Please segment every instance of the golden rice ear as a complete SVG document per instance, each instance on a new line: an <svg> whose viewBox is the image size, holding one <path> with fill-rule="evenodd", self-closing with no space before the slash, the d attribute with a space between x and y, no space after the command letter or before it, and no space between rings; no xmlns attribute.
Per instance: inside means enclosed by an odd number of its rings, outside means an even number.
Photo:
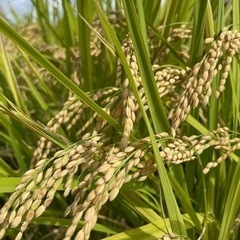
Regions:
<svg viewBox="0 0 240 240"><path fill-rule="evenodd" d="M196 181L202 181L200 185L205 185L201 173L206 174L228 158L239 159L233 152L240 149L240 139L226 127L218 127L214 130L209 131L200 124L211 125L206 117L208 113L208 105L213 96L220 97L218 117L223 126L228 124L238 128L238 116L239 104L234 105L237 98L238 89L228 89L234 100L230 108L236 108L238 112L233 111L231 119L221 119L221 113L225 111L221 93L227 88L238 86L229 74L238 64L231 69L233 57L240 52L240 33L224 28L217 36L205 39L206 51L198 63L190 67L186 66L191 60L189 45L195 46L191 38L195 32L188 26L177 23L167 23L168 19L180 18L182 10L161 20L168 25L156 27L158 35L147 29L145 39L146 48L150 46L149 56L152 65L149 70L153 72L157 92L172 123L171 132L154 132L150 139L146 118L154 131L157 122L153 119L145 90L141 73L131 39L127 32L125 17L121 8L119 12L106 12L112 27L121 31L117 38L122 42L122 51L125 55L125 62L129 69L138 93L147 117L143 119L139 106L126 74L123 70L122 63L116 53L118 40L114 42L109 27L105 33L98 18L88 25L92 29L87 43L91 49L86 58L91 58L89 75L93 75L92 86L84 96L99 106L93 111L82 101L63 87L64 94L60 91L55 91L57 81L50 76L47 70L39 67L32 68L21 59L19 65L35 84L37 74L43 79L42 83L53 87L52 93L56 94L54 107L50 106L48 118L52 117L44 127L54 133L58 133L63 137L69 138L69 146L60 150L50 141L43 137L39 139L32 158L30 169L23 174L19 183L0 211L0 239L4 239L6 234L16 234L16 240L24 239L28 225L34 223L36 217L41 222L52 213L62 218L62 225L69 221L65 233L64 240L78 239L91 240L91 233L94 229L106 231L106 235L126 230L132 231L144 237L160 238L163 233L157 226L166 226L170 225L181 233L186 230L181 218L190 216L191 233L197 238L199 234L203 235L201 220L205 209L202 196L191 205L192 201L189 196L195 196L195 192L205 194L206 187L201 191ZM68 29L64 28L64 41L57 37L61 44L51 46L42 38L43 30L36 24L23 27L20 33L25 34L26 40L52 59L62 72L70 77L76 88L82 89L86 80L83 79L84 53L79 51L73 42L77 45L87 34L76 29L68 35ZM174 194L170 206L181 203L181 210L176 220L178 205L172 213L168 210L165 217L164 209L169 199L158 190L159 180L155 173L157 169L156 158L158 154L165 165L170 177L180 177L171 182L174 187ZM15 158L19 158L17 151L18 144L24 148L23 153L31 151L29 142L12 142L12 132L16 131L20 138L23 131L16 128L11 131L12 123L1 134L6 140L5 146L12 146L13 150L7 158L15 162ZM12 69L19 82L19 90L24 98L31 92L31 84L25 85L22 69ZM200 108L196 125L184 125L184 121L193 108ZM6 47L10 54L10 61L19 61L19 51L7 40ZM119 126L117 131L103 116L98 116L99 109L108 114ZM197 173L188 175L188 161L200 161L194 168ZM42 114L32 102L26 103L29 108L29 116L35 116L35 112ZM230 163L220 168L224 182L229 168L233 174L233 168ZM137 200L133 199L134 205L123 195L130 188ZM177 238L179 236L169 233L167 226L161 239ZM141 7L138 6L139 22L144 33L145 18L141 18ZM215 213L213 208L213 223L220 222L215 216L220 216L220 220L224 219L222 212ZM150 18L152 7L146 10L146 20ZM174 168L170 164L182 164L184 168L177 172L181 168ZM226 204L226 198L222 203L216 193L217 205ZM77 23L77 18L82 16L76 11L72 17ZM133 233L123 232L119 234L128 238ZM212 219L204 216L205 220L211 222L208 227L211 231ZM5 94L11 94L12 88L10 83ZM69 40L76 32L80 32L78 38ZM196 127L199 135L193 135L193 131L191 127ZM2 128L5 118L0 118L0 130ZM44 229L49 228L52 234L53 226L46 225ZM163 210L158 200L164 199ZM211 87L218 77L218 86ZM125 207L118 211L115 204ZM145 217L133 223L141 214ZM133 208L128 217L125 211ZM157 140L153 151L152 140ZM217 189L224 189L215 182ZM18 177L20 172L11 171ZM102 225L95 226L98 219ZM205 155L214 155L209 160ZM64 12L62 22L68 14ZM42 87L40 93L48 91ZM229 78L232 84L226 85ZM172 191L170 184L167 192ZM134 225L139 228L130 230ZM60 224L58 218L54 224ZM215 226L219 235L219 226ZM210 150L207 154L203 154L206 150ZM161 181L162 186L167 181ZM0 170L2 161L0 157ZM5 85L1 92L5 91Z"/></svg>
<svg viewBox="0 0 240 240"><path fill-rule="evenodd" d="M169 114L169 117L172 121L172 126L175 130L186 118L191 109L198 107L200 103L205 106L207 105L212 94L212 84L218 72L221 76L218 88L214 94L218 98L223 90L224 92L226 80L228 76L230 69L230 65L235 54L239 52L240 35L233 31L225 29L220 33L219 39L213 40L211 47L205 55L202 61L194 65L192 69L188 73L186 76L186 83L183 88L179 95L174 101L175 103L172 108ZM188 105L185 104L187 101Z"/></svg>

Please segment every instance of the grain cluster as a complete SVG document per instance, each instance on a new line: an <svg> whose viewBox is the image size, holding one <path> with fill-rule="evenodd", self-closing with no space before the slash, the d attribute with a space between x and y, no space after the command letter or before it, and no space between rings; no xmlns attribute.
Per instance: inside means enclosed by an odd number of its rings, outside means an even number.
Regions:
<svg viewBox="0 0 240 240"><path fill-rule="evenodd" d="M228 77L231 66L232 58L233 60L234 55L240 52L240 33L234 30L229 30L226 28L224 28L216 40L212 38L206 40L206 44L211 44L211 46L206 54L203 58L203 60L195 64L192 69L188 70L188 74L186 77L186 83L183 88L178 97L175 99L174 104L169 114L169 117L172 121L172 126L173 132L177 129L181 122L183 122L188 114L192 108L196 108L201 104L205 107L209 102L209 100L212 94L213 94L218 98L221 93L225 88L225 84ZM216 76L219 72L219 81L218 88L216 92L212 93L212 82L217 80Z"/></svg>
<svg viewBox="0 0 240 240"><path fill-rule="evenodd" d="M65 211L65 216L72 219L63 239L87 240L98 219L99 213L104 205L109 201L114 201L124 184L144 181L157 170L150 137L142 130L144 136L132 141L130 137L135 132L142 132L138 128L145 125L136 98L118 59L115 86L87 93L99 105L123 126L123 133L119 133L103 119L95 113L84 103L70 94L62 109L47 123L46 128L53 132L77 130L74 137L78 140L68 148L60 150L45 138L41 137L34 152L31 164L32 168L24 174L21 181L0 211L0 239L3 239L8 228L18 228L17 240L22 239L24 232L33 219L40 217L53 202L58 191L66 198L72 199ZM152 68L158 92L161 98L167 98L166 109L170 108L169 117L172 122L172 134L164 132L155 135L161 157L165 164L179 164L197 159L207 148L216 151L218 157L214 161L210 161L205 165L202 173L206 174L240 148L240 138L236 137L227 127L220 127L203 135L179 136L177 130L192 109L200 105L207 106L209 99L213 94L218 98L225 88L234 55L240 52L240 32L223 29L218 37L205 40L209 48L203 59L191 68L182 69L153 63ZM126 35L122 47L143 104L146 110L149 109L136 58L130 37ZM189 39L192 33L185 25L173 30L167 38L169 44L181 39ZM93 41L91 47L93 56L97 57L101 55L101 44ZM212 83L219 74L217 91L212 93ZM77 84L82 85L75 72L72 77ZM79 230L79 221L83 221L83 227ZM168 235L161 239L169 239ZM96 21L96 26L100 25ZM189 58L186 53L185 58Z"/></svg>

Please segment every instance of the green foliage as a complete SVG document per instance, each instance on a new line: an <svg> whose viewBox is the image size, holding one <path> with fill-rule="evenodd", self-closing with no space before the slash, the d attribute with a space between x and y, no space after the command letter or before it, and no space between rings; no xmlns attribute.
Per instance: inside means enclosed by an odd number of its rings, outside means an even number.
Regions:
<svg viewBox="0 0 240 240"><path fill-rule="evenodd" d="M240 239L239 227L240 169L239 159L240 93L239 77L240 67L240 24L239 1L177 1L141 0L87 1L59 0L58 5L50 5L48 0L32 0L36 14L35 19L23 21L12 8L17 23L11 26L4 18L0 18L0 199L2 206L0 212L0 238L19 239L43 239L49 237L56 239L113 239L220 239ZM36 237L30 233L35 229Z"/></svg>

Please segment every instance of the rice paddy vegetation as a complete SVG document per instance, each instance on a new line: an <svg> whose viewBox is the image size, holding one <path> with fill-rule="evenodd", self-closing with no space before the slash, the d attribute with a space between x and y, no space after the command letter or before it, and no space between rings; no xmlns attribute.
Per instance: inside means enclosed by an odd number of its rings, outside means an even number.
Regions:
<svg viewBox="0 0 240 240"><path fill-rule="evenodd" d="M162 1L158 0L102 0L74 1L32 0L34 12L20 19L16 10L11 11L16 20L11 23L3 13L0 19L0 239L57 240L95 240L102 239L107 240L202 239L235 240L240 239L239 225L240 221L240 65L240 2L236 0L229 1L215 0Z"/></svg>

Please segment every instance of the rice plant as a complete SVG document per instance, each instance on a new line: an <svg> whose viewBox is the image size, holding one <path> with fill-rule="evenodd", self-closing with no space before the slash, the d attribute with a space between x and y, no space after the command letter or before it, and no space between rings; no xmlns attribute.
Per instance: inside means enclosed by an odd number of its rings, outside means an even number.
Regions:
<svg viewBox="0 0 240 240"><path fill-rule="evenodd" d="M35 10L32 19L28 16L12 23L3 15L0 19L0 61L1 65L0 106L0 203L0 239L62 239L66 240L157 239L239 239L240 175L239 153L240 147L239 125L240 121L240 85L239 81L240 67L240 10L239 1L194 0L186 1L129 0L115 1L75 1L31 0Z"/></svg>

